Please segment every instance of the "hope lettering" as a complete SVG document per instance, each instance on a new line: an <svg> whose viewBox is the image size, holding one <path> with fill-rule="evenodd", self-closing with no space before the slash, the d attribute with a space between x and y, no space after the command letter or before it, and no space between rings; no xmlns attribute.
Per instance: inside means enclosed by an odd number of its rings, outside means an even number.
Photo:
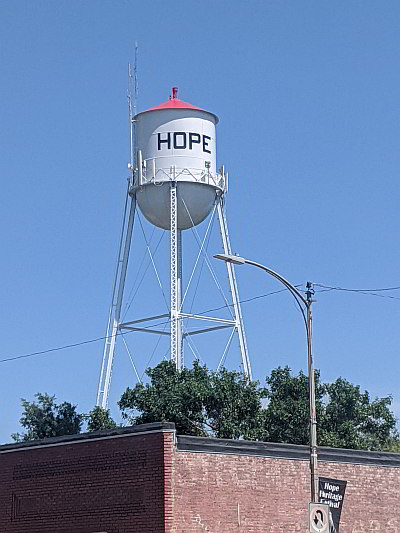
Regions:
<svg viewBox="0 0 400 533"><path fill-rule="evenodd" d="M211 150L209 150L209 142L212 138L206 135L201 135L197 133L189 132L173 132L173 135L171 132L165 133L167 134L158 133L158 150L162 150L162 145L166 145L168 150L172 148L177 150L182 149L187 149L192 150L194 145L201 145L203 152L207 153L211 153Z"/></svg>

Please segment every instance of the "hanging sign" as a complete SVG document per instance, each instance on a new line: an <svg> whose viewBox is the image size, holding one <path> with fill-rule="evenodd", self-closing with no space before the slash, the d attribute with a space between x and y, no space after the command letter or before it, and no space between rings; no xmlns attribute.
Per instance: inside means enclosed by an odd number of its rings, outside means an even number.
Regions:
<svg viewBox="0 0 400 533"><path fill-rule="evenodd" d="M322 503L328 504L330 509L334 525L337 533L339 533L339 525L347 481L338 480L334 479L319 477L319 502Z"/></svg>

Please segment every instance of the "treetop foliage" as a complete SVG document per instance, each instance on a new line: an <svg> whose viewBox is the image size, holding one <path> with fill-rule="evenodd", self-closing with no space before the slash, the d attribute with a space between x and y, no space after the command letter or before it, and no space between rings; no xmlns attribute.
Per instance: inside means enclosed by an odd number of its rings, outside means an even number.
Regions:
<svg viewBox="0 0 400 533"><path fill-rule="evenodd" d="M28 431L22 434L18 433L12 434L12 439L18 442L80 433L84 422L88 421L88 431L94 431L102 429L111 429L118 426L112 419L108 410L96 407L87 415L83 413L76 413L77 406L67 402L56 404L56 396L51 396L46 393L36 393L35 397L37 401L30 402L25 399L20 400L24 411L19 423Z"/></svg>
<svg viewBox="0 0 400 533"><path fill-rule="evenodd" d="M87 420L87 429L89 432L108 429L113 429L119 426L112 418L108 409L105 409L97 405L88 415L85 415L85 419Z"/></svg>
<svg viewBox="0 0 400 533"><path fill-rule="evenodd" d="M338 378L335 382L324 386L328 401L324 410L324 423L322 427L325 446L374 450L383 449L391 438L398 437L395 430L396 419L390 408L392 397L377 398L371 401L368 391L362 393L359 386L353 385L343 378Z"/></svg>
<svg viewBox="0 0 400 533"><path fill-rule="evenodd" d="M266 379L266 385L262 388L257 381L248 381L243 374L225 369L212 372L195 360L191 369L186 368L178 372L172 362L164 361L154 368L146 370L150 383L140 384L126 390L119 403L123 418L133 424L160 421L174 422L178 433L182 434L223 438L257 440L298 444L309 444L309 410L308 377L302 372L294 376L289 367L274 369ZM315 384L318 444L325 446L372 450L397 449L399 438L396 428L396 418L389 408L393 399L389 396L371 401L368 392L361 392L360 388L341 378L332 383L321 383L319 371L315 371Z"/></svg>
<svg viewBox="0 0 400 533"><path fill-rule="evenodd" d="M213 372L195 360L192 367L177 371L172 361L164 361L146 371L149 381L126 389L118 403L124 420L131 424L138 424L164 421L175 423L178 434L301 444L309 444L309 412L308 377L302 372L295 376L288 366L275 368L266 379L265 387L255 381L250 381L241 373L223 368ZM315 383L318 445L323 446L400 452L400 440L396 428L396 419L390 408L392 401L391 396L371 400L368 392L340 377L332 383L321 383L320 373L315 371ZM97 406L88 414L78 413L76 406L66 402L57 404L54 396L35 394L36 401L30 402L22 398L23 413L20 422L27 432L13 435L14 441L28 440L79 433L86 422L88 432L118 427L108 411Z"/></svg>
<svg viewBox="0 0 400 533"><path fill-rule="evenodd" d="M241 373L224 369L216 372L211 371L197 361L193 362L193 369L185 368L178 372L171 361L163 361L156 367L146 371L151 383L145 384L138 384L132 389L128 387L118 403L124 418L133 424L138 424L159 421L170 421L175 423L178 433L200 436L214 436L218 438L256 438L255 430L258 426L257 416L261 408L262 391L258 389L257 382L248 382Z"/></svg>
<svg viewBox="0 0 400 533"><path fill-rule="evenodd" d="M267 408L263 411L263 440L274 442L289 442L295 444L307 444L309 440L309 411L308 378L301 370L297 377L293 375L288 367L279 368L272 370L271 375L266 378L265 396L269 401ZM320 373L315 371L315 387L317 419L321 423L322 413L322 400L324 393L323 387L320 383Z"/></svg>
<svg viewBox="0 0 400 533"><path fill-rule="evenodd" d="M67 401L57 405L55 396L49 396L48 394L36 393L37 402L30 402L25 399L20 400L24 411L20 421L21 425L28 430L22 434L16 433L11 436L16 441L26 441L51 437L80 433L82 424L84 419L84 415L76 413L76 407Z"/></svg>

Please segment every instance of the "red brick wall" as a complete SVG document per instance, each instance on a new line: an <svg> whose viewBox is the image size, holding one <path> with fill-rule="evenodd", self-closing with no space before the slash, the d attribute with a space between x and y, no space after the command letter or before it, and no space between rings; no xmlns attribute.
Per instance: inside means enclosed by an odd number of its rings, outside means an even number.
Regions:
<svg viewBox="0 0 400 533"><path fill-rule="evenodd" d="M400 533L400 496L399 492L400 480L400 468L392 468L364 465L332 463L321 463L321 475L338 479L347 480L346 492L341 517L340 533L361 533L378 531L382 533Z"/></svg>
<svg viewBox="0 0 400 533"><path fill-rule="evenodd" d="M99 440L79 441L30 449L12 449L8 451L0 450L0 519L0 533L92 533L96 532L119 533L164 533L164 432L148 434L138 433Z"/></svg>
<svg viewBox="0 0 400 533"><path fill-rule="evenodd" d="M152 424L106 432L37 442L38 446L22 445L0 446L0 533L235 533L305 533L308 529L308 506L310 490L308 451L306 447L183 437L176 438L172 424ZM342 513L340 533L400 533L400 509L398 491L400 483L400 455L338 450L320 449L320 476L348 481Z"/></svg>
<svg viewBox="0 0 400 533"><path fill-rule="evenodd" d="M174 466L174 462L176 446L176 436L172 433L164 433L164 471L165 475L164 480L164 521L165 533L170 533L177 530L174 529L175 520L174 511L175 513L174 496L174 483L175 477Z"/></svg>
<svg viewBox="0 0 400 533"><path fill-rule="evenodd" d="M175 527L172 531L182 533L190 533L207 532L211 533L234 532L258 533L275 532L305 532L307 525L307 511L309 489L308 474L308 463L301 461L229 455L176 452L175 457L174 496L175 500Z"/></svg>
<svg viewBox="0 0 400 533"><path fill-rule="evenodd" d="M173 486L174 510L174 524L169 533L224 533L228 532L249 533L305 533L308 529L308 506L310 490L309 464L307 460L299 460L229 454L228 449L226 454L176 451L173 458L174 470ZM362 533L378 531L382 533L400 533L400 469L381 466L346 464L338 462L320 462L319 472L321 476L348 481L341 517L340 533Z"/></svg>

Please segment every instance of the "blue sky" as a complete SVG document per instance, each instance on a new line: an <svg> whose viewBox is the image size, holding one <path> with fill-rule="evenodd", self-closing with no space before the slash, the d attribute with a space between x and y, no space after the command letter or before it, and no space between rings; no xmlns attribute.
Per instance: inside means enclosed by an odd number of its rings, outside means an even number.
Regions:
<svg viewBox="0 0 400 533"><path fill-rule="evenodd" d="M166 101L173 85L179 87L182 99L218 114L218 161L231 173L227 205L231 240L235 252L273 268L295 284L308 282L358 289L400 286L399 217L399 184L400 4L395 1L286 1L212 2L44 1L26 2L5 0L0 7L0 144L2 260L0 264L2 337L0 360L101 337L105 330L128 171L129 149L126 91L128 62L133 60L134 41L139 43L139 111ZM376 396L393 395L395 412L400 417L399 300L340 291L318 292L314 309L315 363L325 382L342 376ZM19 429L20 397L31 399L40 390L77 404L81 412L94 407L102 350L102 341L0 364L0 442L10 441L10 433ZM281 293L242 304L254 376L262 382L273 367L288 364L295 372L306 368L306 341L301 317L289 295ZM241 299L248 299L280 289L273 279L252 267L237 268ZM118 418L117 400L128 385L136 381L122 344L117 352L110 402L113 414ZM154 304L154 315L165 311L155 277L149 269L130 311L135 316ZM129 336L130 351L141 373L148 364L156 364L166 352L161 344L150 359L157 337ZM202 361L214 367L225 338L217 334L200 342ZM146 249L138 223L131 253L128 293ZM202 311L223 304L206 273L196 310ZM158 266L168 294L168 235L164 236L157 254ZM193 234L184 235L186 269L197 250ZM240 367L236 340L225 364L232 369ZM216 226L208 249L210 256L221 251ZM228 291L224 265L213 260L216 272ZM400 290L380 294L400 298ZM153 229L143 221L149 239ZM162 233L154 233L154 245Z"/></svg>

